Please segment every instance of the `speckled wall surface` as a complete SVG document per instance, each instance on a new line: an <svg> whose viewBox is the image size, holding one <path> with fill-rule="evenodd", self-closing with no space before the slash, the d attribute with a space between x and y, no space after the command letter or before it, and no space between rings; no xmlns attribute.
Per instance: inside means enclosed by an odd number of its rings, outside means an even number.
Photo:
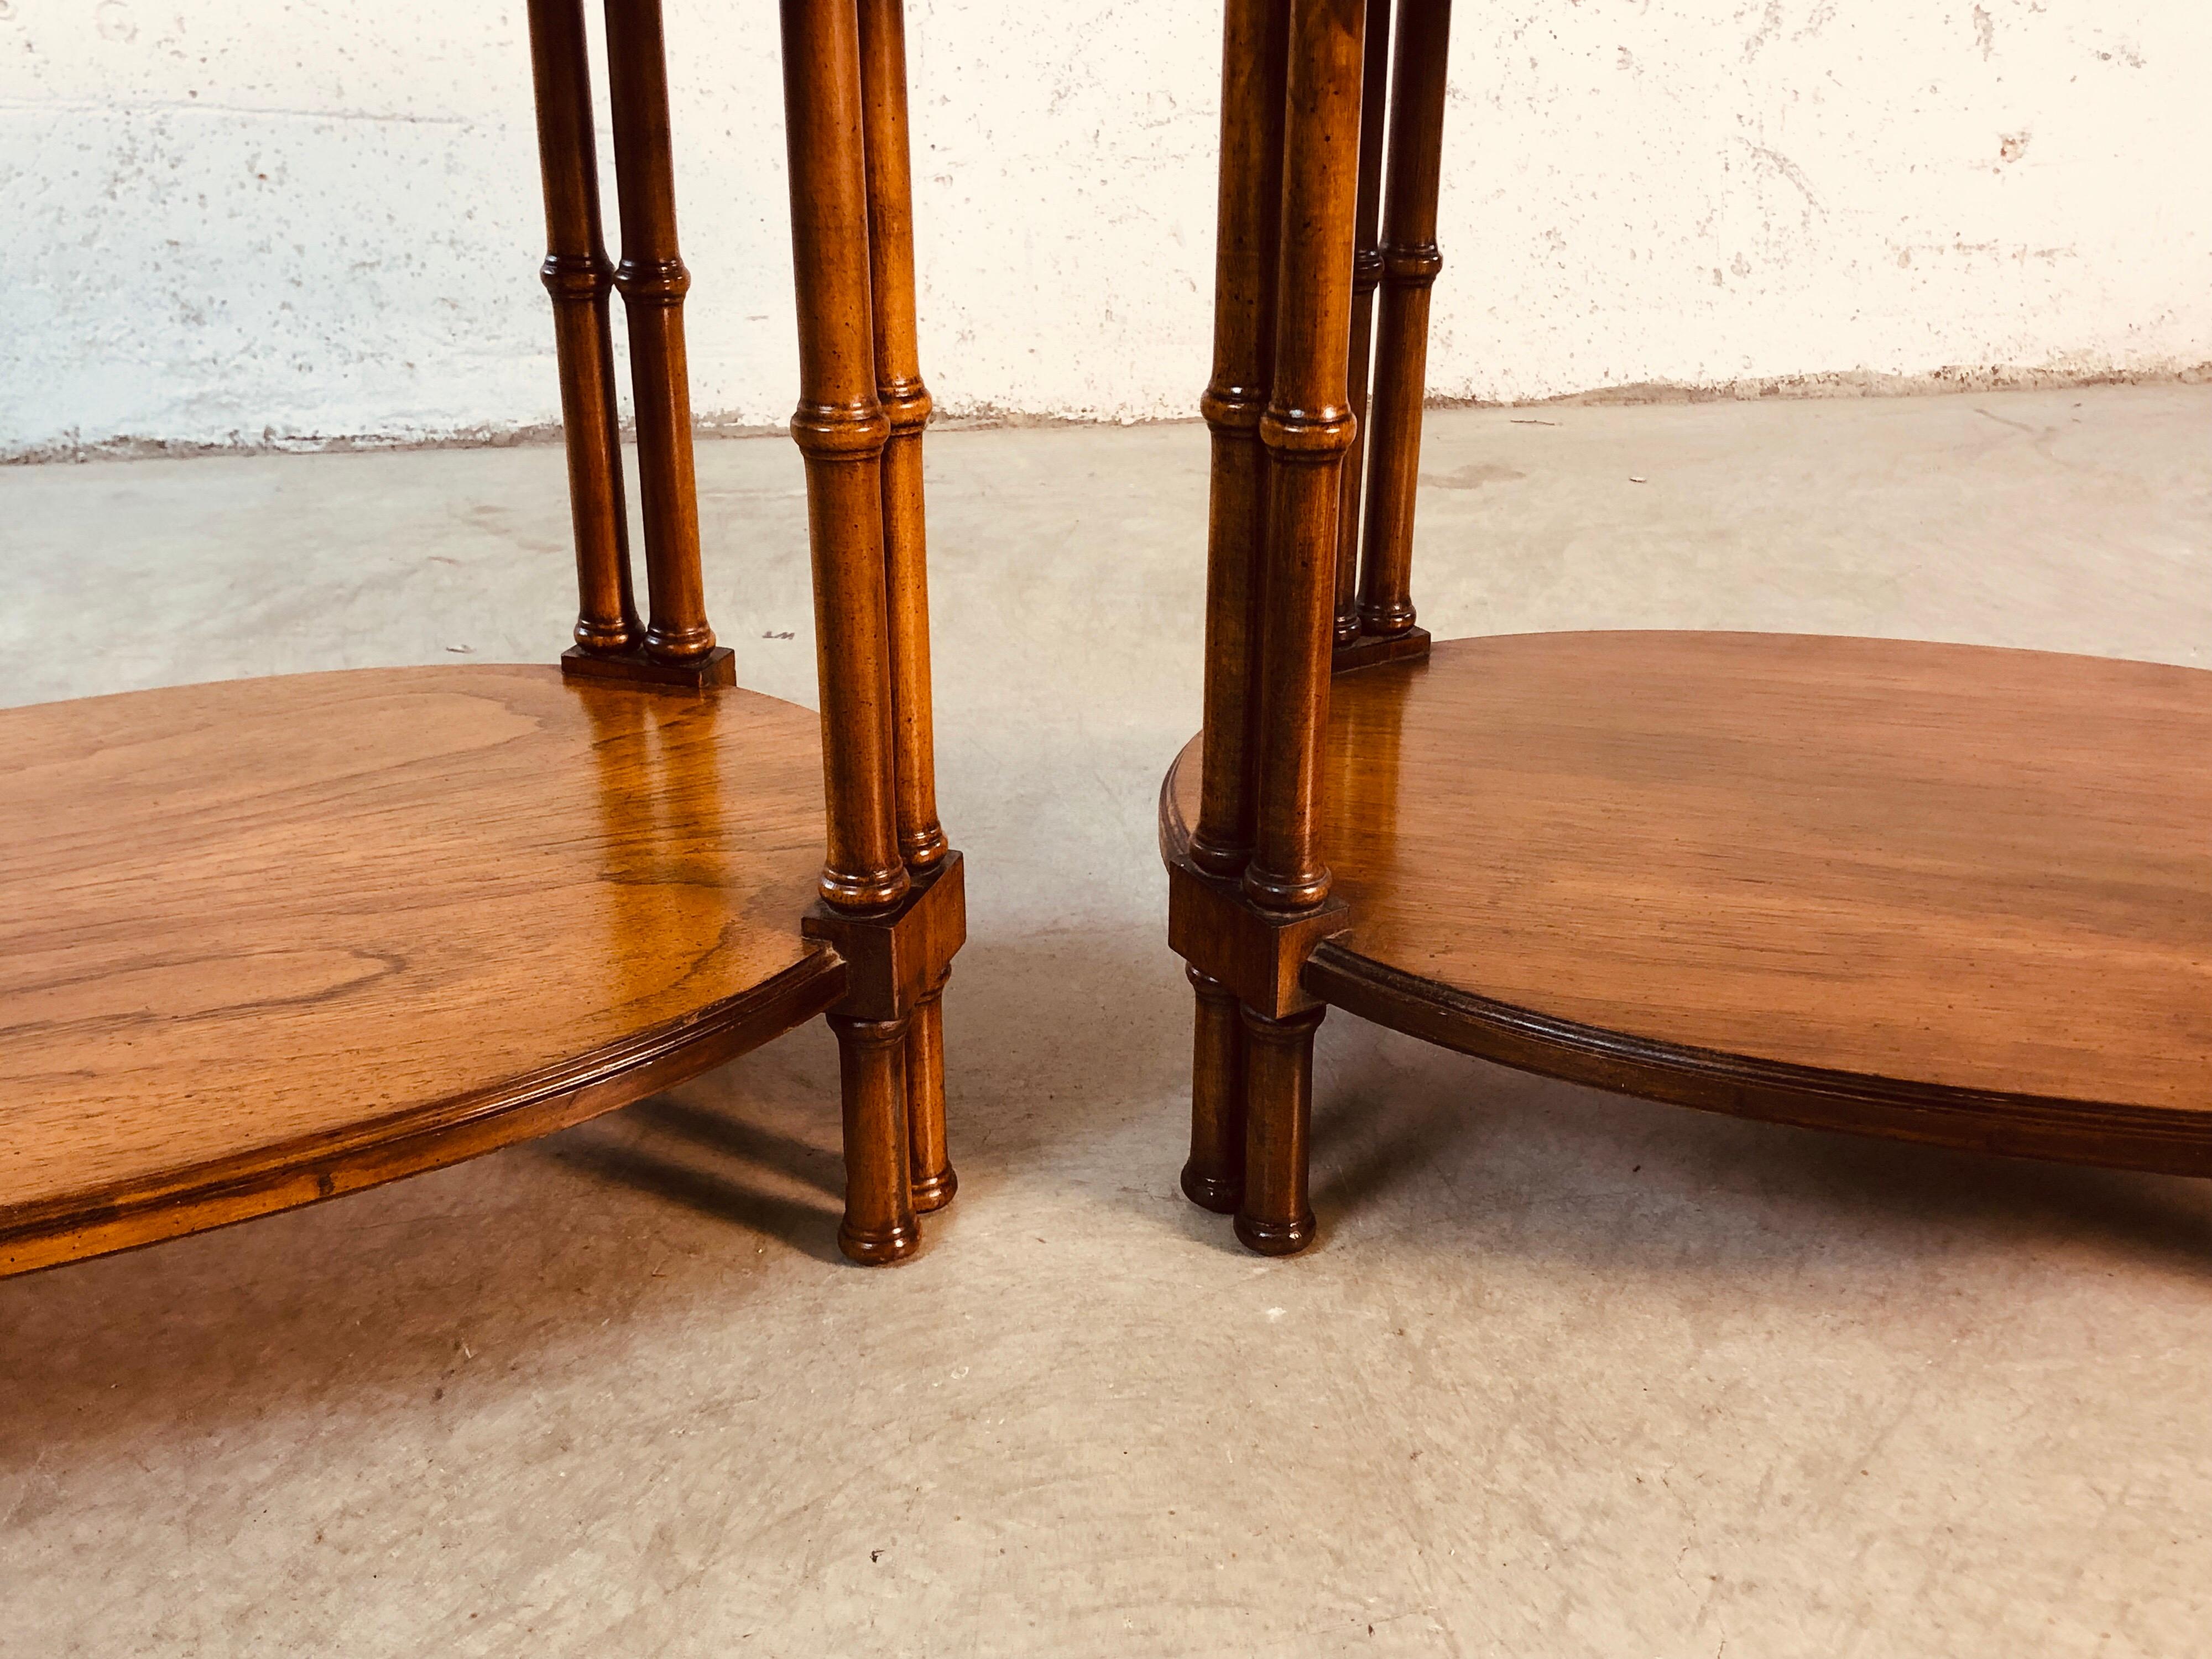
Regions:
<svg viewBox="0 0 2212 1659"><path fill-rule="evenodd" d="M2212 361L2211 9L2176 0L1547 0L1512 6L1462 0L1456 25L1431 385L1445 397L1518 400L1644 385L1844 391L1936 377L2023 380L2171 375ZM542 240L520 0L0 0L0 454L65 453L97 447L401 441L505 434L556 414L545 305L532 273ZM910 0L926 372L949 413L1135 420L1191 415L1206 368L1218 8L1199 0ZM767 0L669 0L696 405L712 423L740 428L780 422L795 389L775 13Z"/></svg>

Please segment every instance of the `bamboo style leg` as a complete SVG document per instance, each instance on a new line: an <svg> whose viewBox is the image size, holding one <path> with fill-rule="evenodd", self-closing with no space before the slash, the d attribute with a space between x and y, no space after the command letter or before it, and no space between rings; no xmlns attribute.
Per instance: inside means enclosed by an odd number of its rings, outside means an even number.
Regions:
<svg viewBox="0 0 2212 1659"><path fill-rule="evenodd" d="M650 617L642 643L647 657L670 665L701 665L716 653L715 638L706 617L701 565L687 359L681 306L691 282L678 247L665 46L659 0L606 0L609 73L623 252L614 283L623 297L629 333Z"/></svg>
<svg viewBox="0 0 2212 1659"><path fill-rule="evenodd" d="M841 1249L848 1257L864 1265L888 1265L912 1255L920 1243L908 1172L905 1070L908 1022L859 1020L832 1015L828 1018L839 1042L846 1175L846 1206L838 1236Z"/></svg>
<svg viewBox="0 0 2212 1659"><path fill-rule="evenodd" d="M583 653L605 656L629 651L642 634L632 592L610 316L613 268L603 244L583 0L530 0L528 14L548 246L540 276L552 300L579 593L574 642Z"/></svg>
<svg viewBox="0 0 2212 1659"><path fill-rule="evenodd" d="M862 916L890 913L912 888L897 834L882 454L890 429L877 391L860 46L854 0L781 0L781 16L802 390L790 429L805 460L816 615L828 848L819 892L830 912ZM890 1019L830 1016L841 1045L848 1193L840 1248L864 1265L898 1261L916 1249L908 1079L912 1010Z"/></svg>
<svg viewBox="0 0 2212 1659"><path fill-rule="evenodd" d="M1185 969L1195 995L1191 1151L1180 1178L1182 1190L1194 1204L1217 1213L1234 1213L1244 1194L1246 1146L1246 1049L1237 996L1225 987L1194 968Z"/></svg>
<svg viewBox="0 0 2212 1659"><path fill-rule="evenodd" d="M1350 347L1348 357L1349 401L1358 423L1354 441L1345 456L1339 517L1335 579L1334 643L1340 647L1353 643L1360 633L1358 588L1360 511L1372 351L1373 295L1383 270L1379 226L1388 94L1391 0L1368 0L1365 24Z"/></svg>
<svg viewBox="0 0 2212 1659"><path fill-rule="evenodd" d="M1243 898L1264 912L1316 910L1327 898L1330 878L1319 846L1317 803L1326 731L1343 455L1357 436L1347 385L1365 0L1293 0L1287 94L1278 319L1271 396L1260 430L1272 462L1273 485L1261 570L1256 848L1241 881ZM1245 1182L1235 1229L1246 1245L1264 1254L1291 1254L1315 1237L1306 1188L1313 1035L1324 1012L1317 1007L1273 1018L1248 1005L1242 1011L1247 1085Z"/></svg>
<svg viewBox="0 0 2212 1659"><path fill-rule="evenodd" d="M1233 1222L1237 1237L1255 1252L1273 1255L1294 1255L1312 1242L1316 1229L1308 1194L1313 1040L1326 1011L1318 1007L1275 1021L1247 1008L1243 1010L1251 1100L1247 1130L1245 1193Z"/></svg>
<svg viewBox="0 0 2212 1659"><path fill-rule="evenodd" d="M875 378L890 428L881 465L897 836L905 865L917 877L939 867L949 852L935 798L922 438L933 406L919 365L903 0L860 0L858 5ZM958 1185L947 1149L940 982L915 1006L907 1062L915 1206L927 1212L949 1204Z"/></svg>
<svg viewBox="0 0 2212 1659"><path fill-rule="evenodd" d="M1257 715L1258 564L1268 490L1268 461L1258 435L1272 369L1281 205L1283 116L1289 33L1289 0L1228 0L1224 10L1222 125L1212 370L1200 406L1212 434L1200 809L1190 846L1194 864L1212 875L1236 878L1249 858L1255 838L1254 737ZM1220 1097L1223 1076L1242 1077L1242 1031L1231 1008L1225 1017L1198 986L1196 1049L1217 1057L1211 1074L1203 1060L1193 1079L1193 1159L1182 1182L1187 1195L1207 1208L1232 1207L1241 1186L1242 1099ZM1198 1148L1233 1119L1239 1145L1201 1170Z"/></svg>
<svg viewBox="0 0 2212 1659"><path fill-rule="evenodd" d="M1435 243L1450 0L1401 0L1389 125L1389 185L1382 230L1384 266L1370 444L1370 476L1358 611L1364 633L1381 637L1404 635L1413 629L1416 613L1410 598L1410 563L1425 372L1431 289L1443 262Z"/></svg>
<svg viewBox="0 0 2212 1659"><path fill-rule="evenodd" d="M890 426L878 398L874 370L859 42L854 0L781 0L786 106L802 387L791 431L805 459L817 620L829 850L820 889L825 902L839 911L878 912L896 904L910 885L896 838L881 462Z"/></svg>
<svg viewBox="0 0 2212 1659"><path fill-rule="evenodd" d="M1297 912L1316 908L1327 896L1330 878L1319 847L1317 797L1326 719L1342 457L1355 439L1356 423L1346 397L1364 0L1294 0L1288 84L1278 320L1272 391L1260 434L1270 458L1273 486L1261 568L1256 848L1242 879L1244 896L1265 911Z"/></svg>
<svg viewBox="0 0 2212 1659"><path fill-rule="evenodd" d="M1225 9L1222 129L1212 374L1200 402L1212 443L1206 632L1201 801L1191 842L1194 863L1212 875L1236 876L1250 856L1255 840L1254 739L1257 715L1258 568L1268 496L1269 460L1259 437L1273 365L1282 192L1284 101L1288 42L1288 0L1229 0Z"/></svg>
<svg viewBox="0 0 2212 1659"><path fill-rule="evenodd" d="M904 32L903 0L860 0L858 7L867 189L867 219L876 387L890 427L881 464L884 552L888 571L899 842L908 868L925 871L942 861L948 848L935 799L921 440L933 406L919 366Z"/></svg>

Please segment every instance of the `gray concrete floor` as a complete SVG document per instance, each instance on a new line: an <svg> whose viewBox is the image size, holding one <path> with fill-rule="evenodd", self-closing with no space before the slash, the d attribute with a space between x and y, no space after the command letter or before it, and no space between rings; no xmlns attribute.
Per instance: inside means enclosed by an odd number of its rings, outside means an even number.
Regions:
<svg viewBox="0 0 2212 1659"><path fill-rule="evenodd" d="M973 933L948 999L958 1201L907 1267L867 1273L836 1257L834 1049L817 1026L689 1087L554 1139L330 1205L0 1285L0 1649L9 1654L714 1654L2180 1655L2203 1651L2212 1567L2212 1185L1954 1156L1705 1116L1513 1075L1334 1016L1321 1036L1316 1250L1262 1262L1179 1197L1188 997L1164 939L1153 792L1196 717L1206 434L1180 427L945 434L930 449L944 807L970 863ZM1416 594L1438 634L1651 624L1917 635L2200 663L2212 643L2212 390L2164 387L1883 401L1474 411L1431 417ZM333 665L550 658L569 606L560 457L545 448L0 469L0 702ZM699 457L715 616L749 684L811 700L800 472L785 442L708 443Z"/></svg>

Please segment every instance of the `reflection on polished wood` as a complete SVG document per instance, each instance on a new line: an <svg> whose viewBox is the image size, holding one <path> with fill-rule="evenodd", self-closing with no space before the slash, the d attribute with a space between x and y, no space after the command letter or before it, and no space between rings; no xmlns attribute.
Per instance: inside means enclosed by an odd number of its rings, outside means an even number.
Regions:
<svg viewBox="0 0 2212 1659"><path fill-rule="evenodd" d="M841 959L800 933L824 838L817 717L800 708L735 690L683 695L563 678L556 668L471 666L334 673L187 687L0 712L0 1274L216 1226L452 1162L613 1109L737 1054L825 1010L844 988Z"/></svg>
<svg viewBox="0 0 2212 1659"><path fill-rule="evenodd" d="M2212 673L2039 653L1854 639L1718 634L1568 633L1439 643L1431 660L1340 674L1334 683L1321 838L1351 926L1313 952L1303 983L1328 1002L1464 1051L1601 1086L1723 1111L2008 1153L2212 1175ZM1198 805L1194 743L1164 796L1163 841L1172 854Z"/></svg>

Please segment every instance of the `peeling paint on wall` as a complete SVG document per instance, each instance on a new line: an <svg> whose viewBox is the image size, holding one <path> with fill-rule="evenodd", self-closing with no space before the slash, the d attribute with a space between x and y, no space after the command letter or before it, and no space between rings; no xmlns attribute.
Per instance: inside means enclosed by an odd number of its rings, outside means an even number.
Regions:
<svg viewBox="0 0 2212 1659"><path fill-rule="evenodd" d="M2170 375L2212 360L2212 108L2200 94L2212 9L2141 0L1584 0L1566 6L1459 8L1431 372L1444 399L1513 402L1654 386L1729 395ZM312 0L0 0L1 455L52 454L137 444L180 447L490 440L547 432L557 414L545 303L533 275L542 241L521 4L392 0L373 10ZM1181 0L908 0L925 371L951 417L1135 420L1191 415L1207 368L1218 11ZM668 5L696 404L713 428L755 430L782 421L796 386L776 40L769 7Z"/></svg>

